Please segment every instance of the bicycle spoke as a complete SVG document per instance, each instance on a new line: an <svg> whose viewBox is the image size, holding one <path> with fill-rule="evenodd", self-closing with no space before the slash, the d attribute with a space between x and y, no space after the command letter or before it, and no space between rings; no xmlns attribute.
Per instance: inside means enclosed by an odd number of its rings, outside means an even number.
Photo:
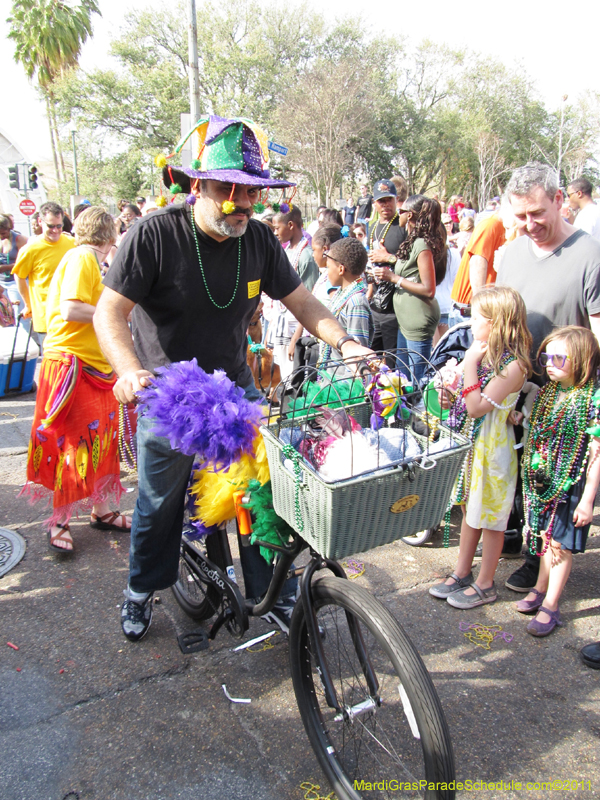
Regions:
<svg viewBox="0 0 600 800"><path fill-rule="evenodd" d="M423 797L422 781L436 780L441 783L454 774L452 753L442 712L426 670L408 639L388 612L372 596L341 578L320 578L316 585L314 606L319 626L325 629L326 635L322 641L325 663L335 688L339 709L332 709L327 704L316 655L309 642L303 613L290 636L292 651L298 657L298 668L292 667L295 687L305 726L319 760L340 800L350 800L361 796L383 800ZM435 797L451 798L455 793L442 790ZM417 719L422 719L426 711L427 726L417 727ZM374 679L378 691L374 696L370 687Z"/></svg>

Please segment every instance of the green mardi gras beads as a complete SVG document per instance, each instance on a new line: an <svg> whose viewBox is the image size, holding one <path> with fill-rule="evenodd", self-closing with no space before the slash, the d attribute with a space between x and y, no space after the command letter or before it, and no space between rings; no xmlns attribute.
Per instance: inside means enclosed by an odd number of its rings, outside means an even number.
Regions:
<svg viewBox="0 0 600 800"><path fill-rule="evenodd" d="M530 552L534 555L543 555L549 546L558 505L578 481L584 477L589 455L592 435L600 435L600 425L597 420L600 391L594 391L594 382L590 381L582 387L571 388L562 400L559 393L563 391L558 383L552 382L541 389L534 402L530 418L530 431L526 442L522 464L525 513L525 528L529 540ZM548 480L538 484L535 474L540 465L544 465ZM536 538L545 539L541 553L537 553ZM546 530L540 533L542 523L546 525ZM591 420L597 423L590 427Z"/></svg>

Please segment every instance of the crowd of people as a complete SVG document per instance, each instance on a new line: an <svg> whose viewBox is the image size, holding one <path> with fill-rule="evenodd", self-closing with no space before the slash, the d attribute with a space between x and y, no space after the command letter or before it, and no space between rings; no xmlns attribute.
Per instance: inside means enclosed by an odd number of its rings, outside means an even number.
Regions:
<svg viewBox="0 0 600 800"><path fill-rule="evenodd" d="M143 199L121 203L117 218L87 203L76 209L72 235L65 232L66 213L54 202L40 208L41 233L27 243L9 218L0 215L2 324L14 324L13 303L24 321L29 319L43 354L24 494L53 497L53 513L48 522L49 546L64 553L75 549L68 521L82 507L90 510L92 527L131 530L130 575L121 612L122 631L131 642L143 638L151 624L153 592L171 586L177 578L185 492L194 459L172 449L143 415L137 421L138 502L132 519L119 513L119 417L162 365L195 358L208 373L221 368L254 401L263 396L246 360L248 327L261 302L263 338L285 380L296 366L371 356L378 351L406 350L410 378L419 385L436 342L456 322L470 322L473 341L459 367L456 392L440 399L450 408L452 424L474 443L453 495L464 511L456 571L430 593L458 608L470 608L496 601L495 570L506 547L521 550L525 530L529 547L525 563L505 582L508 589L525 594L516 610L537 615L526 630L543 637L560 624L559 601L571 568L572 554L584 551L600 475L597 438L593 430L600 333L600 218L588 179L578 178L562 193L553 170L535 162L513 172L503 199L493 198L480 213L459 195L444 203L438 196L410 195L402 177L382 178L340 210L321 207L306 229L299 208L284 198L292 183L269 177L260 133L246 121L213 117L198 127L199 155L190 167L163 166L163 186L187 197L162 209ZM258 600L266 592L272 569L251 546L241 555L247 596ZM285 585L272 617L285 629L295 604L295 579ZM600 669L600 643L584 648L584 662ZM475 551L482 536L482 563L476 580L472 572ZM525 442L521 481L515 441L522 436ZM264 203L264 190L282 190L282 202ZM523 509L512 538L505 535L521 505Z"/></svg>

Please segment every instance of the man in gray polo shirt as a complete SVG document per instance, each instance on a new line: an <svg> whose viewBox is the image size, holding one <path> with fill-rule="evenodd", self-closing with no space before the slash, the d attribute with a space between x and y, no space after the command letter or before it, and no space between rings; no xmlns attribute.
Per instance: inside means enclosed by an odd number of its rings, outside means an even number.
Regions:
<svg viewBox="0 0 600 800"><path fill-rule="evenodd" d="M533 358L545 336L554 328L569 325L577 325L590 328L600 340L600 243L586 233L571 226L561 215L560 210L563 203L563 195L559 188L556 173L548 166L536 163L531 163L514 171L506 190L521 235L507 247L498 272L497 283L510 286L522 294L527 310L527 322L533 338ZM527 555L525 564L506 580L507 587L520 592L528 592L535 584L539 567L539 558ZM534 380L542 384L545 380L543 370L534 363Z"/></svg>

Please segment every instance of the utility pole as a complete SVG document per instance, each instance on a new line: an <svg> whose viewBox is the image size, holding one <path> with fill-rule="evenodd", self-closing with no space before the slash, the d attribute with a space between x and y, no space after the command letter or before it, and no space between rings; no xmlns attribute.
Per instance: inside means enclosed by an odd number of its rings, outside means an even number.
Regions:
<svg viewBox="0 0 600 800"><path fill-rule="evenodd" d="M197 35L197 27L196 4L195 0L188 0L188 45L190 104L190 108L192 124L194 126L200 117L199 81L198 58Z"/></svg>

